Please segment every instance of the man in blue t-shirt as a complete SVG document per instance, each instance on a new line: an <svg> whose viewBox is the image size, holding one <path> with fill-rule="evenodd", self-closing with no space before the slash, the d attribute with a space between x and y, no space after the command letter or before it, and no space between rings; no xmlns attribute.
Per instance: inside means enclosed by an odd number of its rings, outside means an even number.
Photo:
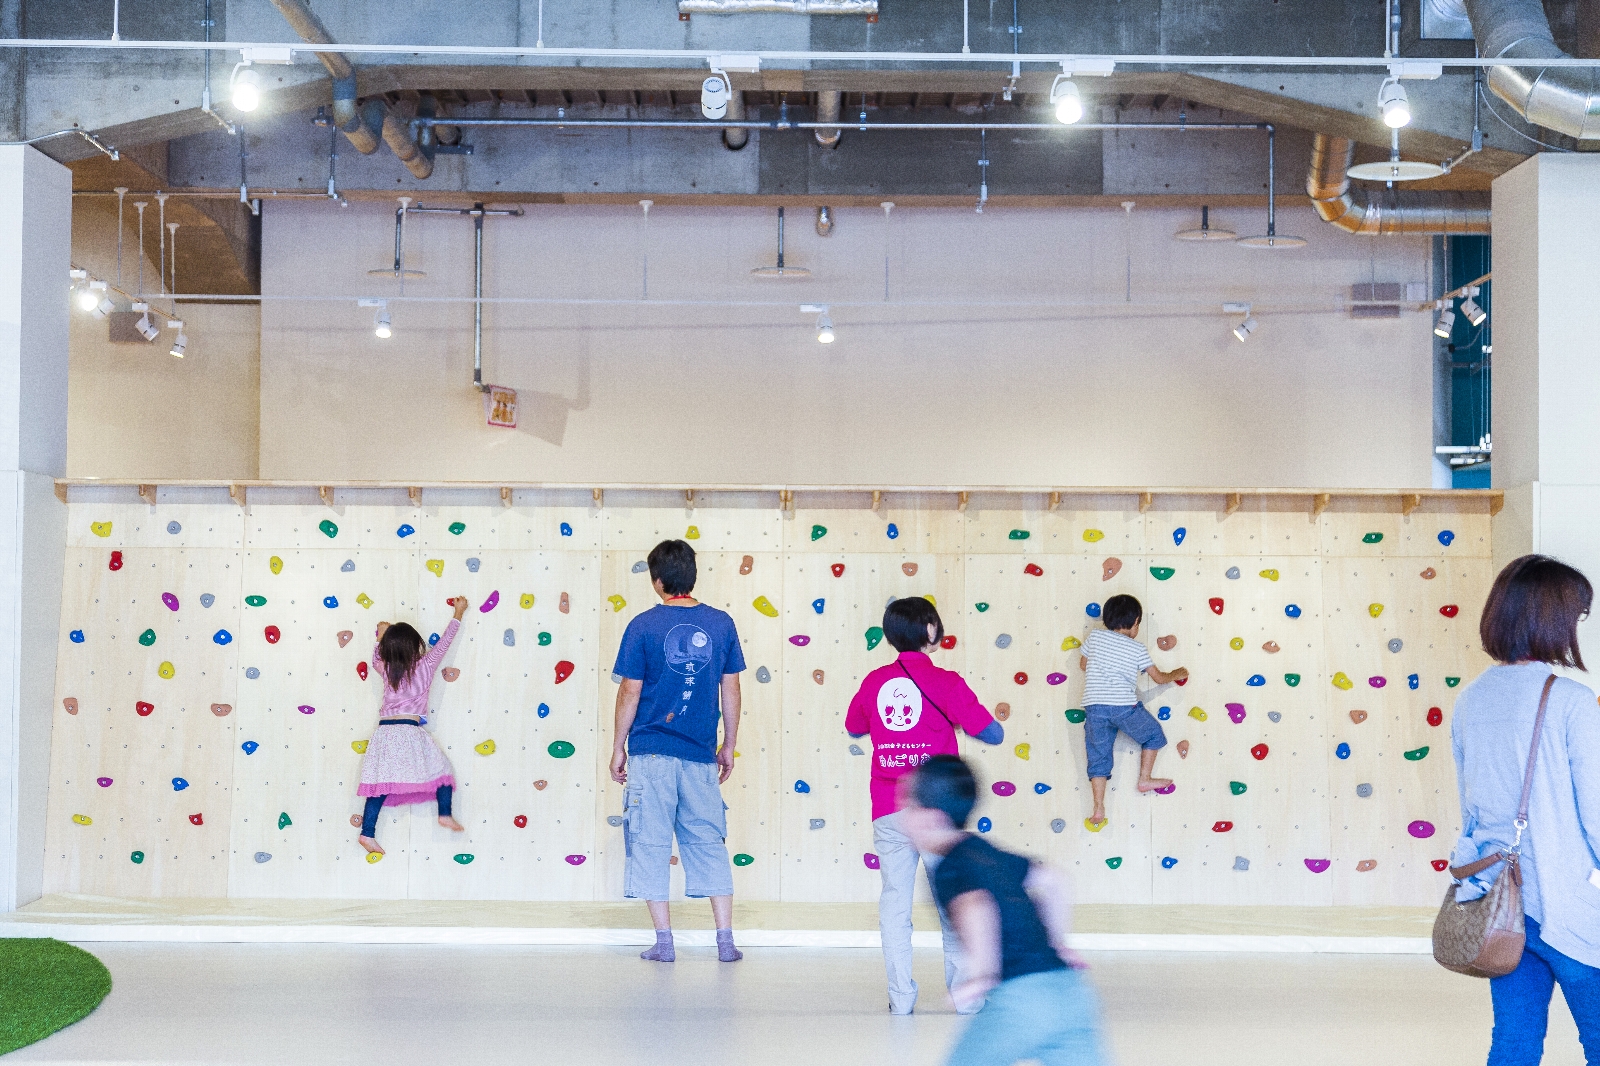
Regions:
<svg viewBox="0 0 1600 1066"><path fill-rule="evenodd" d="M646 899L657 937L656 945L641 955L645 960L671 962L675 959L668 901L673 840L676 836L688 897L711 897L720 961L733 962L743 957L734 944L731 925L732 879L726 839L726 814L719 786L732 774L741 705L739 674L746 666L732 617L692 598L697 572L694 549L680 539L659 543L647 557L652 584L663 602L631 620L622 639L614 670L622 679L617 698L614 748L610 766L612 780L625 785L625 897ZM723 745L717 747L717 722L723 720Z"/></svg>

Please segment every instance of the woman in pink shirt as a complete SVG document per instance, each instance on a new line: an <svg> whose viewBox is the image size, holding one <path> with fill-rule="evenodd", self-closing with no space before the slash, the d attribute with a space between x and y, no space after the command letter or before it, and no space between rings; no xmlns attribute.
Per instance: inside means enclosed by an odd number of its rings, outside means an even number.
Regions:
<svg viewBox="0 0 1600 1066"><path fill-rule="evenodd" d="M939 856L919 853L898 824L897 782L935 755L958 755L956 727L986 744L1001 744L1004 732L959 674L934 666L929 658L943 637L943 624L934 606L924 597L909 597L893 601L885 611L882 626L886 639L899 653L895 662L868 673L850 705L845 730L854 737L872 736L873 749L870 787L875 848L881 873L880 930L888 977L891 1014L912 1014L919 989L912 977L912 905L919 858L931 879ZM956 983L959 940L941 909L947 987Z"/></svg>
<svg viewBox="0 0 1600 1066"><path fill-rule="evenodd" d="M379 623L372 661L383 679L383 698L379 724L368 743L361 767L358 795L366 798L359 842L371 854L385 853L375 838L377 818L383 806L437 801L439 824L459 833L464 827L452 817L453 775L451 763L422 724L434 675L455 637L469 604L464 595L453 598L454 616L436 645L430 649L417 630L408 623Z"/></svg>

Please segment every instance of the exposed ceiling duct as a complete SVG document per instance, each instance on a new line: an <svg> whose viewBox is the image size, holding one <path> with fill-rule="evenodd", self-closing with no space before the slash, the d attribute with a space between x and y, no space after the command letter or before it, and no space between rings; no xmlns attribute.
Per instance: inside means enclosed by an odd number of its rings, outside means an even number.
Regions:
<svg viewBox="0 0 1600 1066"><path fill-rule="evenodd" d="M679 15L769 13L813 15L850 15L876 17L878 13L878 0L678 0Z"/></svg>
<svg viewBox="0 0 1600 1066"><path fill-rule="evenodd" d="M721 135L724 146L729 150L736 151L743 149L749 141L749 129L741 126L723 127ZM726 116L732 122L745 122L747 114L743 90L733 89L728 96Z"/></svg>
<svg viewBox="0 0 1600 1066"><path fill-rule="evenodd" d="M822 90L817 93L816 121L823 123L834 123L839 121L841 113L842 93L837 90ZM813 131L816 142L824 148L837 148L842 136L842 130L838 128L817 129Z"/></svg>
<svg viewBox="0 0 1600 1066"><path fill-rule="evenodd" d="M361 154L372 154L379 145L378 124L373 123L357 106L356 78L353 66L345 55L336 51L319 51L315 53L333 79L333 115L337 127ZM270 0L294 32L309 44L334 44L332 37L314 13L299 0Z"/></svg>
<svg viewBox="0 0 1600 1066"><path fill-rule="evenodd" d="M1393 234L1488 234L1490 230L1490 210L1481 195L1447 192L1418 192L1386 193L1359 204L1351 193L1347 172L1353 160L1355 142L1319 133L1313 136L1310 170L1306 182L1307 191L1320 218L1347 233L1372 235Z"/></svg>
<svg viewBox="0 0 1600 1066"><path fill-rule="evenodd" d="M1600 138L1600 70L1589 67L1563 67L1553 68L1494 66L1489 69L1489 88L1531 123L1579 139ZM1555 42L1540 0L1464 0L1481 56L1486 58L1563 59L1570 58Z"/></svg>
<svg viewBox="0 0 1600 1066"><path fill-rule="evenodd" d="M382 120L382 135L384 141L413 176L422 181L430 177L433 169L433 145L430 137L426 147L419 144L410 124L412 117L435 118L437 113L435 98L429 94L422 94L414 110L402 106L387 109Z"/></svg>

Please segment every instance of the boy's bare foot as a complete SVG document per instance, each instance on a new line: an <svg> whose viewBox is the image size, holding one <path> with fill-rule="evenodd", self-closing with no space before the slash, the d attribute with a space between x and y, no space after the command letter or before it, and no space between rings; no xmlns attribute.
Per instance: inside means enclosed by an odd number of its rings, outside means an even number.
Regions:
<svg viewBox="0 0 1600 1066"><path fill-rule="evenodd" d="M1157 778L1140 779L1137 785L1138 792L1152 792L1172 784L1171 779Z"/></svg>
<svg viewBox="0 0 1600 1066"><path fill-rule="evenodd" d="M377 854L385 854L384 850L376 839L365 836L361 836L357 839L361 845L367 852Z"/></svg>
<svg viewBox="0 0 1600 1066"><path fill-rule="evenodd" d="M464 827L456 820L451 816L440 816L438 820L440 825L453 831L458 832L464 831Z"/></svg>
<svg viewBox="0 0 1600 1066"><path fill-rule="evenodd" d="M1091 823L1097 825L1103 825L1107 819L1103 807L1096 807L1090 819Z"/></svg>

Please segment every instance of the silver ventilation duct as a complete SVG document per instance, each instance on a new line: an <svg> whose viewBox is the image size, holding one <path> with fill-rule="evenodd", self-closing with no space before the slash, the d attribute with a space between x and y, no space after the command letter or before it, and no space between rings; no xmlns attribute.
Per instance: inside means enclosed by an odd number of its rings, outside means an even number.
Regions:
<svg viewBox="0 0 1600 1066"><path fill-rule="evenodd" d="M1498 66L1489 68L1489 88L1530 123L1579 139L1600 138L1600 69L1571 67L1551 68ZM1488 58L1560 59L1569 57L1556 45L1540 0L1464 0L1481 56Z"/></svg>
<svg viewBox="0 0 1600 1066"><path fill-rule="evenodd" d="M723 14L778 13L785 14L877 16L879 8L878 0L678 0L679 14Z"/></svg>
<svg viewBox="0 0 1600 1066"><path fill-rule="evenodd" d="M1408 192L1392 194L1392 204L1388 194L1373 197L1368 203L1358 203L1351 193L1347 172L1353 160L1355 142L1319 133L1313 136L1311 162L1306 184L1307 191L1320 218L1347 233L1372 235L1393 234L1488 234L1490 230L1490 211L1481 195L1447 192Z"/></svg>
<svg viewBox="0 0 1600 1066"><path fill-rule="evenodd" d="M319 51L315 53L333 79L333 114L336 125L356 149L363 154L372 154L379 145L378 123L373 123L357 106L356 80L353 66L345 55L336 51ZM299 0L270 0L297 36L312 44L334 44L332 37L314 13Z"/></svg>
<svg viewBox="0 0 1600 1066"><path fill-rule="evenodd" d="M749 129L744 127L731 126L723 128L721 136L725 147L732 151L738 151L745 147L749 139ZM746 120L746 111L743 91L735 88L729 93L726 116L729 121L742 122Z"/></svg>
<svg viewBox="0 0 1600 1066"><path fill-rule="evenodd" d="M842 92L835 90L822 90L817 93L816 121L824 123L839 122L842 103ZM836 148L841 140L842 130L838 128L817 129L813 131L816 142L824 148Z"/></svg>

